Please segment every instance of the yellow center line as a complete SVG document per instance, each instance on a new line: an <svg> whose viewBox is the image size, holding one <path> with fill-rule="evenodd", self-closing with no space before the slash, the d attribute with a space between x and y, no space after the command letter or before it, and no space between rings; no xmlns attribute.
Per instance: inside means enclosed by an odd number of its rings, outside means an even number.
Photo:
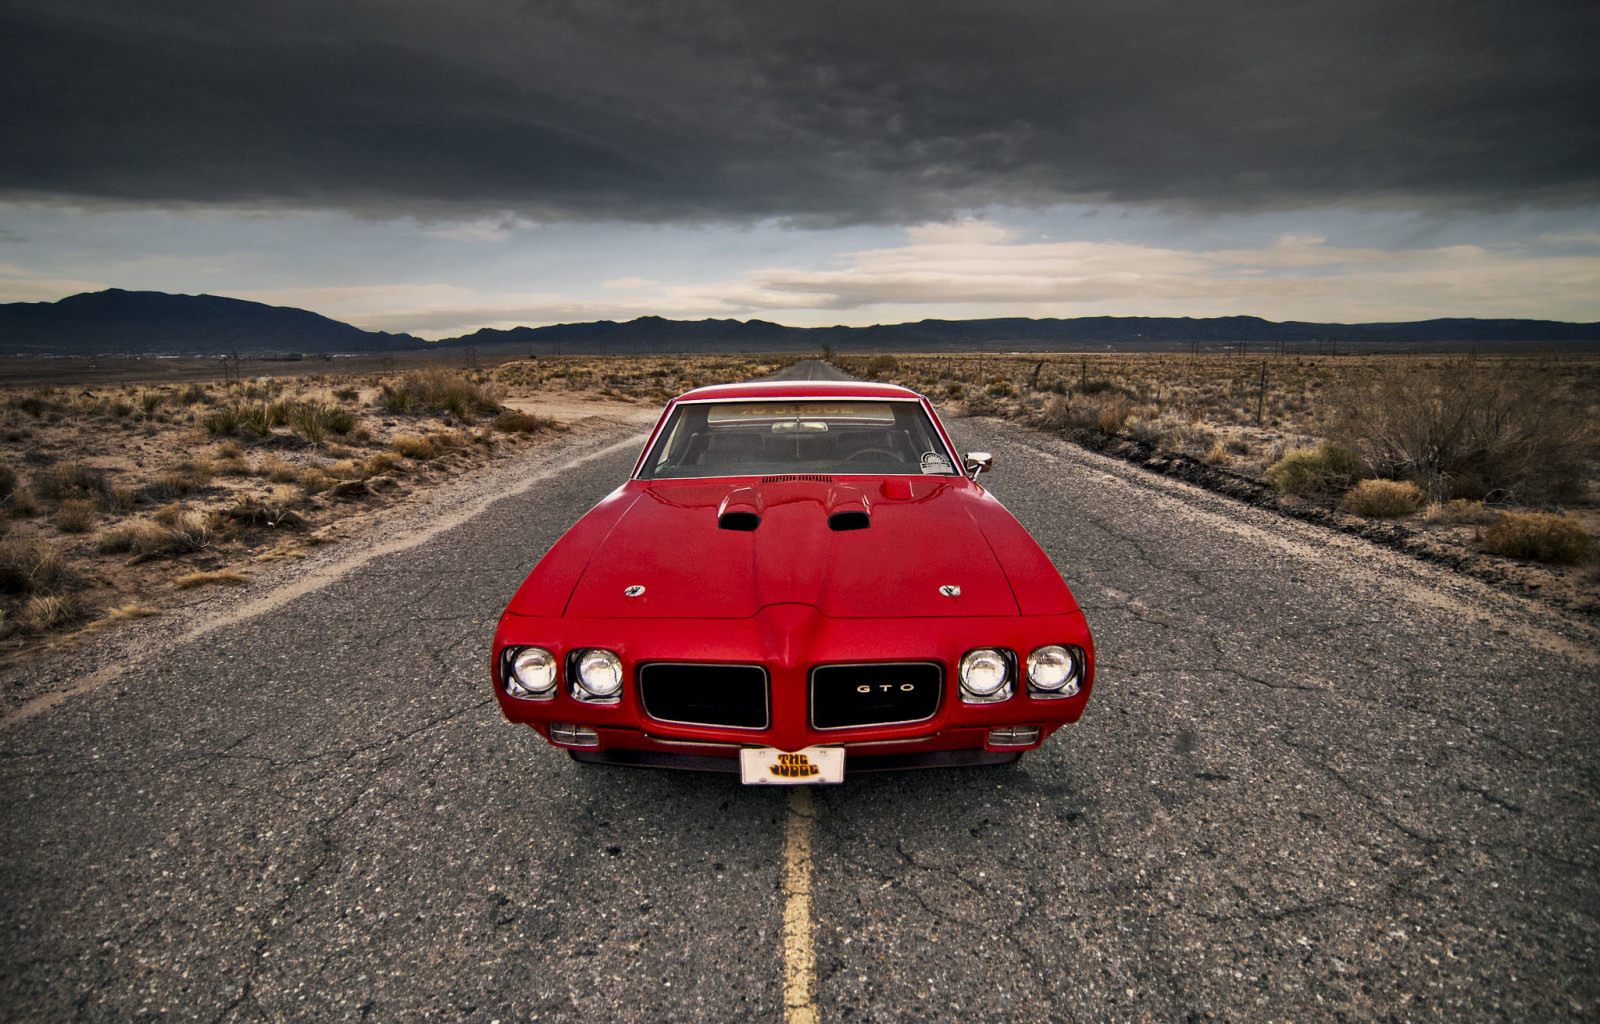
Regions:
<svg viewBox="0 0 1600 1024"><path fill-rule="evenodd" d="M784 1024L813 1024L817 1023L815 956L813 941L811 904L812 874L811 845L814 805L810 786L799 785L790 787L784 856L784 889L786 896L784 915Z"/></svg>

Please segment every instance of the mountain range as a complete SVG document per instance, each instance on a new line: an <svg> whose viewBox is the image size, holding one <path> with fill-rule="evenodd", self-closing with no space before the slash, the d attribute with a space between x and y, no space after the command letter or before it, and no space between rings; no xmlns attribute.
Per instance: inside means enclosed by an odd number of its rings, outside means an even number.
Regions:
<svg viewBox="0 0 1600 1024"><path fill-rule="evenodd" d="M1600 343L1600 323L1574 323L1544 320L1451 318L1399 323L1351 324L1271 321L1249 316L1208 318L1088 317L1065 319L1001 318L965 320L934 320L865 327L796 328L761 320L676 321L648 315L626 322L610 321L480 330L457 338L429 341L410 335L366 331L309 311L230 298L110 289L49 302L0 304L0 355L107 356L158 355L194 356L411 352L468 347L540 354L768 351L908 351L1142 349L1338 348L1363 349L1412 346L1561 347Z"/></svg>

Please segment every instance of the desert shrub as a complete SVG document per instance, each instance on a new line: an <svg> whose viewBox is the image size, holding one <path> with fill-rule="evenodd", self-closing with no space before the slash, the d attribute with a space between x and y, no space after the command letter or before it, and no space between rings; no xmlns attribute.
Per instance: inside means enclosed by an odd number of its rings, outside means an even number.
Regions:
<svg viewBox="0 0 1600 1024"><path fill-rule="evenodd" d="M1518 513L1506 512L1499 515L1483 532L1482 542L1485 549L1493 553L1515 558L1544 562L1567 564L1583 561L1591 555L1593 548L1592 538L1576 517L1547 513Z"/></svg>
<svg viewBox="0 0 1600 1024"><path fill-rule="evenodd" d="M328 430L334 434L343 437L350 435L356 428L358 421L354 413L342 407L333 407L325 409L325 420Z"/></svg>
<svg viewBox="0 0 1600 1024"><path fill-rule="evenodd" d="M147 419L153 417L163 403L164 395L159 392L151 391L146 391L140 394L140 408L143 414Z"/></svg>
<svg viewBox="0 0 1600 1024"><path fill-rule="evenodd" d="M125 512L130 510L140 499L139 491L134 488L126 486L118 486L112 488L105 500L108 509L115 512Z"/></svg>
<svg viewBox="0 0 1600 1024"><path fill-rule="evenodd" d="M325 467L324 471L331 477L338 480L359 480L364 479L365 475L364 467L352 461L346 460L337 463L331 466Z"/></svg>
<svg viewBox="0 0 1600 1024"><path fill-rule="evenodd" d="M412 405L412 397L408 388L402 383L397 385L385 384L382 388L377 401L385 411L399 413L409 411Z"/></svg>
<svg viewBox="0 0 1600 1024"><path fill-rule="evenodd" d="M863 376L869 379L876 379L885 374L891 374L897 372L900 368L900 362L895 356L887 354L877 354L866 360L861 370Z"/></svg>
<svg viewBox="0 0 1600 1024"><path fill-rule="evenodd" d="M17 478L15 472L8 466L0 465L0 501L5 501L11 497L16 488Z"/></svg>
<svg viewBox="0 0 1600 1024"><path fill-rule="evenodd" d="M464 420L470 420L477 414L495 414L500 408L497 395L454 372L436 367L407 373L398 385L384 388L383 402L386 410L398 412L420 409L444 411Z"/></svg>
<svg viewBox="0 0 1600 1024"><path fill-rule="evenodd" d="M434 445L428 438L411 435L398 435L390 440L390 448L403 457L420 460L427 460L437 457L438 452Z"/></svg>
<svg viewBox="0 0 1600 1024"><path fill-rule="evenodd" d="M67 574L65 560L61 549L54 544L41 540L31 540L15 537L0 538L0 593L13 594L32 594L53 592L66 582Z"/></svg>
<svg viewBox="0 0 1600 1024"><path fill-rule="evenodd" d="M129 552L141 556L171 555L202 549L216 539L224 523L218 513L185 509L180 505L174 504L160 510L149 518L121 524L102 533L97 541L97 548L103 553Z"/></svg>
<svg viewBox="0 0 1600 1024"><path fill-rule="evenodd" d="M108 477L106 471L86 466L77 462L64 462L47 466L33 477L33 491L39 497L49 501L62 501L77 498L98 499L108 492Z"/></svg>
<svg viewBox="0 0 1600 1024"><path fill-rule="evenodd" d="M1343 505L1345 509L1358 515L1377 518L1397 518L1416 512L1422 505L1426 497L1421 490L1412 482L1377 479L1367 479L1359 482L1344 496Z"/></svg>
<svg viewBox="0 0 1600 1024"><path fill-rule="evenodd" d="M1491 515L1486 509L1483 502L1464 499L1453 499L1447 502L1431 504L1425 512L1425 517L1428 521L1456 525L1483 525L1490 521Z"/></svg>
<svg viewBox="0 0 1600 1024"><path fill-rule="evenodd" d="M278 427L287 426L291 417L293 406L288 400L280 399L265 406L266 415L269 426Z"/></svg>
<svg viewBox="0 0 1600 1024"><path fill-rule="evenodd" d="M1009 396L1014 394L1016 389L1012 383L1008 380L998 378L990 381L984 388L985 393L992 398L1000 398Z"/></svg>
<svg viewBox="0 0 1600 1024"><path fill-rule="evenodd" d="M241 409L237 407L223 407L208 413L202 417L201 424L208 433L213 436L231 436L237 433L241 422Z"/></svg>
<svg viewBox="0 0 1600 1024"><path fill-rule="evenodd" d="M1122 430L1132 410L1128 400L1118 394L1102 400L1082 403L1093 414L1093 426L1104 433L1113 434Z"/></svg>
<svg viewBox="0 0 1600 1024"><path fill-rule="evenodd" d="M1201 460L1209 465L1218 466L1226 466L1230 460L1230 454L1222 442L1218 441L1209 447Z"/></svg>
<svg viewBox="0 0 1600 1024"><path fill-rule="evenodd" d="M83 533L91 529L97 518L96 506L94 502L83 499L70 499L61 504L51 521L54 526L63 533Z"/></svg>
<svg viewBox="0 0 1600 1024"><path fill-rule="evenodd" d="M275 483L289 483L297 480L299 471L297 467L287 462L274 458L264 460L257 470L258 475L265 477Z"/></svg>
<svg viewBox="0 0 1600 1024"><path fill-rule="evenodd" d="M294 429L314 447L320 446L328 433L327 410L318 403L299 403L294 406L290 416Z"/></svg>
<svg viewBox="0 0 1600 1024"><path fill-rule="evenodd" d="M178 404L189 405L197 404L206 401L209 397L207 390L202 384L190 384L180 391L177 396Z"/></svg>
<svg viewBox="0 0 1600 1024"><path fill-rule="evenodd" d="M1583 410L1550 395L1546 375L1484 366L1468 357L1433 367L1396 368L1366 386L1348 388L1329 434L1358 451L1379 475L1423 480L1437 497L1480 497L1498 490L1527 504L1576 497L1582 483L1584 464L1594 448L1594 430Z"/></svg>
<svg viewBox="0 0 1600 1024"><path fill-rule="evenodd" d="M1349 487L1361 476L1362 468L1360 461L1349 449L1335 442L1325 440L1315 448L1293 448L1265 471L1262 477L1279 492L1310 496L1328 495L1342 491Z"/></svg>
<svg viewBox="0 0 1600 1024"><path fill-rule="evenodd" d="M270 432L271 422L267 406L263 404L258 403L240 407L238 413L239 427L258 437L266 437Z"/></svg>
<svg viewBox="0 0 1600 1024"><path fill-rule="evenodd" d="M324 492L333 486L336 481L320 468L313 467L307 469L300 473L298 482L306 494L316 494Z"/></svg>
<svg viewBox="0 0 1600 1024"><path fill-rule="evenodd" d="M334 391L334 396L342 401L355 401L359 396L359 392L354 387L342 387Z"/></svg>
<svg viewBox="0 0 1600 1024"><path fill-rule="evenodd" d="M401 466L400 459L391 453L381 452L375 454L368 459L364 469L365 475L369 477L395 473Z"/></svg>
<svg viewBox="0 0 1600 1024"><path fill-rule="evenodd" d="M519 410L507 408L492 421L493 428L508 433L530 433L550 429L556 426L556 421L549 417L529 413Z"/></svg>
<svg viewBox="0 0 1600 1024"><path fill-rule="evenodd" d="M23 604L19 618L21 627L34 632L44 632L61 627L77 619L81 613L81 605L74 595L67 593L32 596Z"/></svg>
<svg viewBox="0 0 1600 1024"><path fill-rule="evenodd" d="M295 529L304 525L304 520L287 507L299 496L291 491L287 494L274 494L274 501L266 501L250 495L243 495L236 499L233 505L223 510L221 514L228 522L242 526L264 526Z"/></svg>
<svg viewBox="0 0 1600 1024"><path fill-rule="evenodd" d="M125 399L119 398L111 401L108 407L109 411L114 417L121 418L125 418L131 416L134 411L134 407L133 403Z"/></svg>

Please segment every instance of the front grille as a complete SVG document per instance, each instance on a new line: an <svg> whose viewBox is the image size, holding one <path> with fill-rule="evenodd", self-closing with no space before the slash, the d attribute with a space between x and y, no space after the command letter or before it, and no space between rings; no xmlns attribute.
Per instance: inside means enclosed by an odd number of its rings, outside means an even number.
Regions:
<svg viewBox="0 0 1600 1024"><path fill-rule="evenodd" d="M766 729L770 723L767 674L760 666L705 664L657 663L642 666L639 670L639 694L645 713L654 719L671 723L753 729Z"/></svg>
<svg viewBox="0 0 1600 1024"><path fill-rule="evenodd" d="M815 729L839 729L870 725L913 723L932 718L938 708L942 686L942 668L937 664L919 663L820 666L813 670L811 678L811 717Z"/></svg>

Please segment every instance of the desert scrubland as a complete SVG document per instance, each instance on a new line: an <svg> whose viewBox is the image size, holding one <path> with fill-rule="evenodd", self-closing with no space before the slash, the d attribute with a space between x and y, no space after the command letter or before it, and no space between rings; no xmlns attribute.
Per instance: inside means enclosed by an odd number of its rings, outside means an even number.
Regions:
<svg viewBox="0 0 1600 1024"><path fill-rule="evenodd" d="M600 416L647 417L667 399L691 387L769 374L794 359L773 356L581 357L523 359L492 367L192 380L121 381L98 386L18 385L0 392L0 641L10 659L186 601L207 588L244 585L259 566L338 540L385 511ZM1226 356L1170 354L834 357L833 362L861 376L904 384L931 396L948 414L998 416L1026 424L1261 503L1263 493L1289 514L1314 510L1329 525L1350 527L1589 615L1600 611L1600 580L1591 539L1600 523L1595 422L1600 421L1600 356Z"/></svg>
<svg viewBox="0 0 1600 1024"><path fill-rule="evenodd" d="M570 431L620 415L645 416L670 389L773 372L780 362L700 357L666 377L646 361L630 374L602 359L481 369L422 367L396 373L334 374L144 382L124 380L106 386L13 386L0 393L0 657L11 660L202 596L210 588L246 585L263 563L303 557L309 550L353 534L388 509L424 496L477 470Z"/></svg>

